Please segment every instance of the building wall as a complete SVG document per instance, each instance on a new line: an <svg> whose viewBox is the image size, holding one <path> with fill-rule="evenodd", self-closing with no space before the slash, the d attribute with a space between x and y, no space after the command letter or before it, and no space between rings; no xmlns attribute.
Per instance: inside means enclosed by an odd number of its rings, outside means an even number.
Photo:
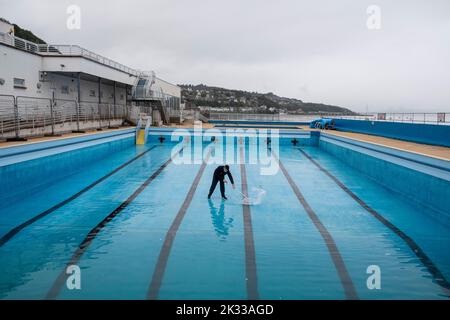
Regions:
<svg viewBox="0 0 450 320"><path fill-rule="evenodd" d="M160 86L163 89L164 93L175 97L181 97L181 88L175 85L158 78L156 78L155 83L156 86Z"/></svg>
<svg viewBox="0 0 450 320"><path fill-rule="evenodd" d="M87 102L98 103L99 99L98 84L95 77L111 80L106 83L102 83L101 88L102 92L101 103L113 103L114 99L113 94L114 90L112 81L116 81L116 104L126 104L126 87L135 83L136 77L80 57L45 57L8 46L0 43L0 78L5 80L4 84L0 86L0 94L7 95L47 98L52 98L54 92L56 99L78 100L77 72L90 75L92 80L81 79L81 102ZM171 108L179 108L181 96L181 88L156 77L156 85L162 88L168 99L167 105ZM14 78L25 79L25 88L14 88ZM46 75L42 77L41 71L45 71Z"/></svg>
<svg viewBox="0 0 450 320"><path fill-rule="evenodd" d="M39 70L41 69L42 59L40 56L32 54L0 44L0 78L6 82L0 86L0 94L27 96L35 96L39 97L43 95L43 89L38 89L37 84L39 81ZM21 78L26 80L25 83L26 89L20 89L14 88L13 78Z"/></svg>
<svg viewBox="0 0 450 320"><path fill-rule="evenodd" d="M4 84L0 86L0 94L19 96L47 98L52 98L53 92L55 93L55 99L77 100L78 96L77 77L76 73L66 75L49 72L42 80L40 77L40 72L42 68L43 57L0 44L0 78L5 80ZM98 102L98 81L81 79L81 101L88 102ZM101 87L103 94L102 102L107 103L113 103L114 99L113 95L114 89L112 83L107 84L103 83ZM126 104L126 85L122 83L116 83L116 104ZM14 78L25 79L25 88L14 88Z"/></svg>
<svg viewBox="0 0 450 320"><path fill-rule="evenodd" d="M125 72L115 69L94 61L92 61L82 57L72 56L42 56L42 70L53 72L80 72L122 83L130 85L135 85L136 77Z"/></svg>
<svg viewBox="0 0 450 320"><path fill-rule="evenodd" d="M11 24L0 18L0 31L1 33L5 33L9 34L14 35L14 26Z"/></svg>

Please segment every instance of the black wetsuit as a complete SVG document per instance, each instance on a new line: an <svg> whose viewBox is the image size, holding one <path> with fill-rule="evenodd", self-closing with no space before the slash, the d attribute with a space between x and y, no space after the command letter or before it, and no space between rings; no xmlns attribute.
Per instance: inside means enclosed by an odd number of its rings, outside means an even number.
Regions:
<svg viewBox="0 0 450 320"><path fill-rule="evenodd" d="M234 181L231 172L228 170L225 174L224 170L224 166L220 166L215 169L211 186L209 191L208 198L210 198L215 189L218 182L220 182L220 189L222 197L225 198L225 189L224 180L226 174L229 178L231 183L234 184Z"/></svg>

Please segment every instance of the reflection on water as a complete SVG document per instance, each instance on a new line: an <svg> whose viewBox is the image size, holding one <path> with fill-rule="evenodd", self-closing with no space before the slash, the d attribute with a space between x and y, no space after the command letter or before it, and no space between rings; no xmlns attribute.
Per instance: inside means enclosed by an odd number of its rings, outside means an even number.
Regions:
<svg viewBox="0 0 450 320"><path fill-rule="evenodd" d="M225 218L225 201L222 201L218 210L211 199L208 200L213 227L214 226L216 234L220 240L225 241L229 233L229 229L233 227L233 218Z"/></svg>

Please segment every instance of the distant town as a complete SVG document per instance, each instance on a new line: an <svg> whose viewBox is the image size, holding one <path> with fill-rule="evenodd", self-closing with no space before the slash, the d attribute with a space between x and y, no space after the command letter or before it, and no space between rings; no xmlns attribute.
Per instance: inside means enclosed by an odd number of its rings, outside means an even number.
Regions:
<svg viewBox="0 0 450 320"><path fill-rule="evenodd" d="M268 114L275 113L298 114L335 113L342 114L355 114L351 110L338 106L309 102L304 102L298 99L282 97L276 95L272 93L262 93L228 89L204 85L178 84L182 89L182 99L185 104L185 108L191 110L198 110L204 112L212 111L213 112L231 112L254 113L261 113Z"/></svg>

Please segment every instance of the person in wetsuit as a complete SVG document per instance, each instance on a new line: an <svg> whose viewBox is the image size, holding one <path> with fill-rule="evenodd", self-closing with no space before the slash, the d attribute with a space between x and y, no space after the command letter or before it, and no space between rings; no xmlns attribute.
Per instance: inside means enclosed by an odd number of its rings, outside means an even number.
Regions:
<svg viewBox="0 0 450 320"><path fill-rule="evenodd" d="M235 188L234 181L228 165L224 165L226 166L220 166L215 169L211 186L209 191L208 198L209 200L213 193L218 183L220 182L220 187L221 195L224 200L227 200L227 197L225 195L225 176L226 174L229 178L232 185L233 189Z"/></svg>

